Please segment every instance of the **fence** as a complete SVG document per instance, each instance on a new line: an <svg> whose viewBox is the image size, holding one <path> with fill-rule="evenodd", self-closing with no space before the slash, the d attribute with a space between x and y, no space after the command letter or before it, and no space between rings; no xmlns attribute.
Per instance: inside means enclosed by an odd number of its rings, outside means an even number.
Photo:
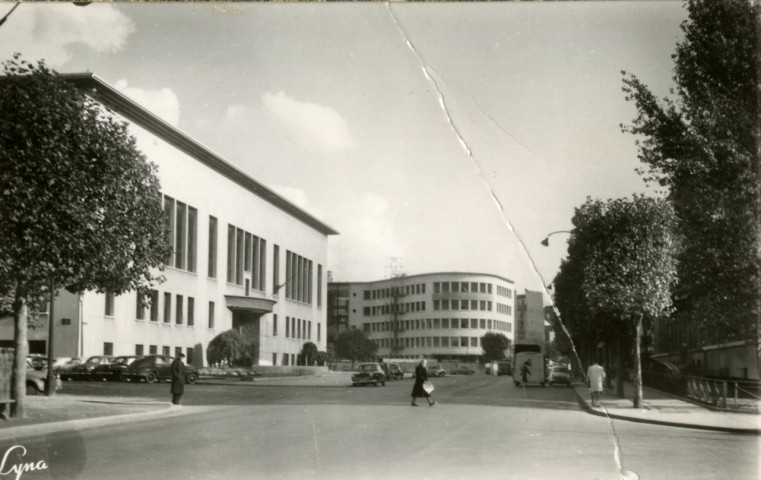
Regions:
<svg viewBox="0 0 761 480"><path fill-rule="evenodd" d="M7 404L13 402L11 390L12 380L12 370L14 358L14 349L8 349L0 348L0 404Z"/></svg>
<svg viewBox="0 0 761 480"><path fill-rule="evenodd" d="M760 413L761 403L761 383L754 381L746 381L727 379L720 379L648 372L643 372L643 384L662 391L687 398L705 404L728 410L745 412Z"/></svg>

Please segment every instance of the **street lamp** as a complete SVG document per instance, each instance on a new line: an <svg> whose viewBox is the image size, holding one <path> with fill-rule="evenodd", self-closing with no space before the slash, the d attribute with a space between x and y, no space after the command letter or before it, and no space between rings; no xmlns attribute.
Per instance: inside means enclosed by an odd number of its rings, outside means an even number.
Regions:
<svg viewBox="0 0 761 480"><path fill-rule="evenodd" d="M556 234L563 233L572 234L572 232L570 231L556 231L548 234L541 242L542 245L546 247L549 246L549 237Z"/></svg>

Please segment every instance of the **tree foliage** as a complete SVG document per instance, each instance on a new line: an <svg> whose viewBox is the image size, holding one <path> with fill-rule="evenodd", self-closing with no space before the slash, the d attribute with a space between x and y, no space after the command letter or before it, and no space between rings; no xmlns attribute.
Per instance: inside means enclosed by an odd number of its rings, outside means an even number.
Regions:
<svg viewBox="0 0 761 480"><path fill-rule="evenodd" d="M335 354L337 358L351 360L352 364L356 361L363 361L373 359L377 350L377 345L370 340L361 330L354 328L342 331L337 334L335 340Z"/></svg>
<svg viewBox="0 0 761 480"><path fill-rule="evenodd" d="M583 251L579 265L583 273L581 287L586 308L596 327L614 328L616 335L628 334L634 339L635 353L632 360L637 374L634 404L637 408L641 405L640 356L640 341L645 323L668 315L672 310L671 292L676 280L676 246L673 233L675 226L673 210L666 201L636 195L631 199L618 199L605 201L589 199L577 209L572 221L574 225L569 251ZM607 325L602 324L601 318L607 318Z"/></svg>
<svg viewBox="0 0 761 480"><path fill-rule="evenodd" d="M318 355L318 349L316 345L312 342L305 342L299 355L302 364L306 366L310 366L314 364L317 359Z"/></svg>
<svg viewBox="0 0 761 480"><path fill-rule="evenodd" d="M759 116L759 69L761 65L759 3L745 0L693 0L686 2L689 18L681 25L685 36L675 52L675 87L668 98L659 99L636 76L624 73L626 99L635 103L639 115L623 130L639 136L639 157L646 167L642 172L648 182L655 182L664 187L677 215L681 247L679 254L679 282L675 290L676 317L685 321L709 343L752 338L759 314L759 288L761 265L759 245L761 241L759 155L761 120Z"/></svg>
<svg viewBox="0 0 761 480"><path fill-rule="evenodd" d="M35 308L41 299L63 287L73 292L89 290L119 294L129 290L150 287L161 280L162 261L172 252L164 228L160 187L155 167L138 150L125 125L92 99L45 66L44 62L31 64L16 56L3 64L4 76L0 81L0 296L10 301L14 315L16 362L14 369L15 415L23 417L27 314L29 306Z"/></svg>
<svg viewBox="0 0 761 480"><path fill-rule="evenodd" d="M259 341L255 329L250 327L243 327L241 330L233 329L227 330L219 334L210 341L207 350L207 360L210 365L216 365L225 364L229 366L243 366L248 367L254 364L258 356Z"/></svg>
<svg viewBox="0 0 761 480"><path fill-rule="evenodd" d="M493 332L486 332L481 338L481 346L483 350L483 357L484 361L489 362L497 360L501 360L505 358L505 352L510 346L510 341L504 334Z"/></svg>

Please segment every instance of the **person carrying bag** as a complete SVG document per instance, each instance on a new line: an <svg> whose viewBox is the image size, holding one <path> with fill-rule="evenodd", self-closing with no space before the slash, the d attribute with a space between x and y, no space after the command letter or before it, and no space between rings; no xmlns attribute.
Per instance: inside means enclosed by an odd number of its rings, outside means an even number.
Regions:
<svg viewBox="0 0 761 480"><path fill-rule="evenodd" d="M417 398L420 397L426 398L430 406L434 406L438 402L432 401L430 393L434 390L434 386L428 381L427 366L427 359L423 358L418 364L415 369L415 381L411 395L412 399L411 406L418 406L416 402Z"/></svg>

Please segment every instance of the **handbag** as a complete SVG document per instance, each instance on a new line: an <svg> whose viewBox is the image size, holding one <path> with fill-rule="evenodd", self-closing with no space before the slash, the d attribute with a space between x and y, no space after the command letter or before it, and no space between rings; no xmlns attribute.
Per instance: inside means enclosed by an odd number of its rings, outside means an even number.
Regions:
<svg viewBox="0 0 761 480"><path fill-rule="evenodd" d="M435 387L434 386L430 381L425 381L423 384L423 388L426 393L429 394L433 391Z"/></svg>

